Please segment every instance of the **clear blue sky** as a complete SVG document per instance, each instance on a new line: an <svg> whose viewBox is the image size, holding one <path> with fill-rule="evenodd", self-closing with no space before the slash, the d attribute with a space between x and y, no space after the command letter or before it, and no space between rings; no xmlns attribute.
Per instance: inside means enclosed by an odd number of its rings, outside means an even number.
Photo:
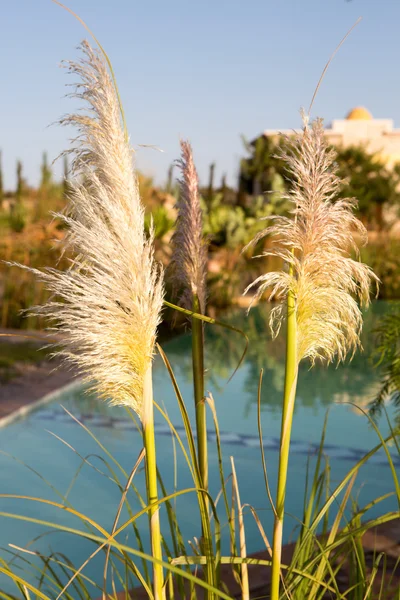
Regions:
<svg viewBox="0 0 400 600"><path fill-rule="evenodd" d="M239 159L243 154L240 133L251 139L265 128L286 128L299 126L299 107L308 105L318 78L328 58L344 34L360 15L363 19L340 50L326 76L312 112L328 121L344 116L351 107L364 104L377 118L393 118L400 127L400 0L198 0L65 0L91 27L109 54L115 69L133 144L154 144L165 150L162 154L150 149L139 149L137 166L160 182L164 180L169 165L179 154L179 136L191 139L201 180L206 182L209 162L216 161L217 182L225 171L231 183L236 180ZM64 97L69 78L59 66L60 60L77 57L76 47L87 34L75 19L49 0L1 0L0 72L1 76L0 113L0 138L7 188L15 185L15 160L21 158L29 183L37 184L42 151L47 150L51 160L67 146L72 131L49 125L74 107L74 102ZM55 175L60 176L60 166L54 166Z"/></svg>

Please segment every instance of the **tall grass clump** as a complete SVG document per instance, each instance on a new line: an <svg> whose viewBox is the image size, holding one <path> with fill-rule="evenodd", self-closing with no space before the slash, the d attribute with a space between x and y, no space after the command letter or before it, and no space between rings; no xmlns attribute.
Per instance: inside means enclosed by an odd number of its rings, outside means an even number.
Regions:
<svg viewBox="0 0 400 600"><path fill-rule="evenodd" d="M52 321L56 330L64 334L65 347L60 353L66 360L76 366L86 382L102 398L115 405L131 407L141 420L146 458L146 475L152 551L154 559L154 597L159 600L164 595L161 541L159 518L153 415L152 376L152 361L163 298L163 276L153 257L152 231L146 238L144 227L144 212L139 193L137 178L133 165L133 153L122 126L118 98L106 65L99 53L83 41L82 48L84 58L77 62L66 63L69 72L80 79L74 96L86 103L88 112L65 116L60 124L74 126L78 131L76 146L71 150L74 181L69 182L69 203L66 215L58 215L67 227L65 246L74 257L66 271L47 269L35 272L51 292L54 298L45 305L35 308L36 314L43 315Z"/></svg>
<svg viewBox="0 0 400 600"><path fill-rule="evenodd" d="M282 540L291 430L295 401L299 361L308 358L312 366L317 360L327 363L344 360L349 353L353 354L360 345L360 334L362 326L362 315L357 299L366 307L369 303L371 281L377 279L370 268L351 257L351 252L358 254L358 245L366 242L366 230L353 212L357 202L353 199L336 199L342 183L335 173L335 152L328 148L324 135L322 120L318 119L310 124L304 115L302 132L289 141L281 157L286 165L292 188L287 198L292 204L291 215L269 217L270 224L254 238L253 244L268 235L273 236L275 243L271 250L263 254L283 259L287 270L264 274L256 279L246 290L256 287L256 299L268 290L270 300L276 299L279 303L271 310L270 325L273 336L277 335L285 316L287 325L286 365L281 430L279 464L272 551L271 600L278 600L280 591Z"/></svg>

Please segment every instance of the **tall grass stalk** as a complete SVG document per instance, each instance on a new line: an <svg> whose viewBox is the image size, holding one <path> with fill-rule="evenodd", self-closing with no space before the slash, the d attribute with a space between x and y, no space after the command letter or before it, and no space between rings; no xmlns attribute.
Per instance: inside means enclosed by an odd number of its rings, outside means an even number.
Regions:
<svg viewBox="0 0 400 600"><path fill-rule="evenodd" d="M168 370L175 391L183 421L186 435L189 446L189 455L186 460L191 466L193 478L197 491L202 531L201 549L205 558L205 580L209 586L218 586L220 574L219 572L220 564L220 529L214 504L211 500L207 491L202 488L200 471L195 446L194 437L186 407L177 383L171 366L163 350L159 346L159 351ZM211 527L211 520L207 510L210 505L215 523L216 556L214 554L213 541ZM206 596L208 600L212 600L216 597L213 591L207 588Z"/></svg>
<svg viewBox="0 0 400 600"><path fill-rule="evenodd" d="M181 157L178 163L182 176L179 181L180 193L177 205L178 213L176 228L173 238L173 253L171 261L171 269L173 278L174 288L181 293L180 299L183 305L198 314L204 314L206 301L206 282L207 252L203 234L203 223L200 199L198 177L193 158L191 145L186 141L181 140ZM197 455L199 466L200 483L203 490L208 491L208 455L206 405L204 390L204 325L202 321L192 316L191 320L192 328L192 363L197 443ZM204 527L204 519L202 519L202 537L201 542L203 554L208 555L210 551L211 540ZM205 572L207 581L211 582L210 566L207 564ZM205 509L208 514L208 497L204 496Z"/></svg>
<svg viewBox="0 0 400 600"><path fill-rule="evenodd" d="M203 489L208 490L208 455L207 432L206 407L204 388L204 324L198 319L192 317L192 360L196 421L197 442L199 467L202 484ZM200 305L198 297L194 295L193 302L193 312L199 313L200 309Z"/></svg>
<svg viewBox="0 0 400 600"><path fill-rule="evenodd" d="M146 455L147 508L149 517L154 579L154 596L156 600L163 599L162 539L160 530L156 456L153 415L153 397L151 376L154 348L163 300L163 276L154 260L153 231L147 237L144 226L144 208L140 198L137 175L132 164L133 153L122 125L119 99L104 57L83 41L82 48L85 57L78 62L67 62L68 71L80 78L74 95L88 105L88 112L68 115L61 120L61 124L75 126L79 133L71 152L73 156L72 170L75 180L70 182L67 214L59 216L67 227L65 243L73 258L67 271L48 268L42 271L31 269L47 287L53 297L48 303L33 310L35 314L45 315L63 335L62 357L77 366L84 379L98 396L115 405L128 407L135 411L141 421Z"/></svg>
<svg viewBox="0 0 400 600"><path fill-rule="evenodd" d="M247 556L245 528L243 514L243 506L241 502L239 489L233 455L230 458L231 462L233 493L235 493L238 510L238 524L239 530L240 552L240 557L246 560ZM240 566L241 572L241 580L242 600L250 600L250 592L248 570L248 565L244 562ZM232 501L232 507L234 505Z"/></svg>
<svg viewBox="0 0 400 600"><path fill-rule="evenodd" d="M279 462L272 555L271 600L278 600L280 591L281 561L284 516L291 433L299 362L308 358L313 366L316 361L326 362L343 361L349 352L353 354L360 345L360 334L362 326L362 314L354 296L365 305L369 304L371 279L378 280L370 268L351 257L351 250L358 255L358 241L367 242L366 228L354 216L355 199L337 199L342 183L336 175L335 152L328 148L321 119L310 124L307 116L303 114L303 132L288 140L280 156L286 165L292 184L291 190L287 197L292 204L291 217L275 216L268 219L273 222L256 236L252 244L269 235L275 237L275 244L264 255L283 259L288 270L266 273L255 280L245 291L257 285L256 299L266 291L270 291L270 300L277 299L279 304L271 310L270 327L274 337L278 334L283 320L286 315L287 327L285 381L283 403Z"/></svg>
<svg viewBox="0 0 400 600"><path fill-rule="evenodd" d="M298 374L296 305L294 294L289 291L287 302L287 328L285 374L280 443L277 491L275 507L272 552L271 583L271 600L279 599L279 592L281 572L282 541L283 535L284 512L289 458L291 433Z"/></svg>
<svg viewBox="0 0 400 600"><path fill-rule="evenodd" d="M156 449L154 430L153 399L152 370L151 365L145 376L143 394L143 409L142 418L143 438L146 455L146 480L147 498L149 509L149 518L151 541L151 549L153 557L158 561L162 561L162 540L161 536L158 497ZM153 582L154 596L155 600L163 600L165 596L163 568L161 562L153 562Z"/></svg>

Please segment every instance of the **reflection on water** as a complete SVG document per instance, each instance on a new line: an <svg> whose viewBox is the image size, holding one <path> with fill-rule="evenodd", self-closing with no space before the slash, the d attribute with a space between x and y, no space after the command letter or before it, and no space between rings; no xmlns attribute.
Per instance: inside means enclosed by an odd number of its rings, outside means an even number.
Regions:
<svg viewBox="0 0 400 600"><path fill-rule="evenodd" d="M215 326L206 326L206 390L212 392L216 404L220 428L224 433L243 435L250 444L257 435L257 398L260 369L264 371L261 397L264 439L275 447L279 436L282 398L284 379L285 338L284 331L272 342L268 328L269 306L263 305L252 310L248 316L242 311L235 311L227 315L225 320L244 331L249 339L249 347L244 361L232 380L228 382L242 355L244 346L243 337L233 331ZM301 362L293 428L293 444L317 444L319 440L328 408L330 412L326 441L336 448L369 450L376 444L377 439L365 416L356 406L366 408L379 385L379 372L373 368L371 357L374 349L374 330L380 317L390 309L391 303L375 302L365 315L362 338L363 352L358 351L352 360L340 365L317 365L311 370L307 361ZM163 345L173 369L190 417L194 423L191 350L191 334L184 334ZM92 419L104 417L101 427L109 421L115 423L130 419L123 408L112 407L81 391L68 398L68 407L75 416L93 424ZM156 402L165 407L174 426L182 424L179 408L168 373L159 355L154 363L154 395ZM109 435L117 439L124 425L110 426ZM164 421L156 412L156 424L159 430L166 425ZM383 418L379 424L383 434L388 433L388 425ZM212 436L213 430L211 417L207 425ZM389 406L389 415L393 412Z"/></svg>
<svg viewBox="0 0 400 600"><path fill-rule="evenodd" d="M379 384L379 373L373 368L371 359L374 346L374 337L373 332L379 318L387 312L392 304L387 302L380 301L374 303L365 314L362 338L363 351L358 351L352 360L347 360L344 364L325 366L318 364L311 369L308 361L301 361L296 406L297 411L303 406L317 409L337 403L352 402L363 407L367 406ZM268 324L270 308L264 304L251 310L248 316L241 310L227 316L226 321L244 331L249 339L249 348L241 371L245 373L242 387L244 400L243 405L243 417L247 416L252 405L257 402L257 395L260 370L263 369L263 385L261 397L262 407L274 411L280 411L284 380L285 338L283 330L276 340L271 340ZM226 382L236 367L243 351L243 337L229 330L214 326L206 326L206 351L207 387L222 393ZM172 364L187 381L191 381L191 340L188 334L169 343L167 349L168 356Z"/></svg>

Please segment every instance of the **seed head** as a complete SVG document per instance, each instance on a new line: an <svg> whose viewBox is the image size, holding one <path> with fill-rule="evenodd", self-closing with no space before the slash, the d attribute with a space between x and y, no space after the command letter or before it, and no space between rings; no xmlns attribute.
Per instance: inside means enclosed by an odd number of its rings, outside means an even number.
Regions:
<svg viewBox="0 0 400 600"><path fill-rule="evenodd" d="M318 359L329 363L336 357L338 361L344 360L349 351L353 353L360 344L359 336L362 328L362 316L357 300L364 306L369 305L371 281L379 282L370 268L358 260L358 243L365 244L367 240L366 229L353 213L356 203L355 199L337 199L342 183L336 175L335 152L328 148L324 135L322 120L318 119L310 125L304 117L302 133L296 135L282 152L281 158L285 161L291 182L291 190L287 197L294 204L290 217L274 216L269 218L270 224L253 239L252 244L267 235L275 237L275 243L271 251L263 252L263 256L273 256L282 258L288 270L268 273L257 278L245 291L257 286L256 298L260 297L266 290L270 290L270 300L277 300L278 304L271 312L270 324L273 335L277 335L284 317L287 296L289 291L294 294L298 336L297 359L309 358L313 364ZM355 253L357 260L350 257L351 250Z"/></svg>
<svg viewBox="0 0 400 600"><path fill-rule="evenodd" d="M72 114L63 118L60 123L75 126L79 134L72 149L74 182L69 184L69 204L65 215L60 215L67 227L65 245L73 257L69 269L65 272L49 268L35 272L52 293L53 298L48 304L36 308L34 312L46 315L65 336L65 348L60 353L69 361L74 364L99 395L113 404L131 406L141 418L142 413L144 377L151 363L163 299L163 280L159 268L154 262L152 233L146 238L144 227L144 210L140 199L137 177L133 167L133 152L124 134L117 95L106 65L101 55L92 49L86 41L81 45L85 57L78 62L67 62L68 71L81 78L74 95L89 106L86 114Z"/></svg>

